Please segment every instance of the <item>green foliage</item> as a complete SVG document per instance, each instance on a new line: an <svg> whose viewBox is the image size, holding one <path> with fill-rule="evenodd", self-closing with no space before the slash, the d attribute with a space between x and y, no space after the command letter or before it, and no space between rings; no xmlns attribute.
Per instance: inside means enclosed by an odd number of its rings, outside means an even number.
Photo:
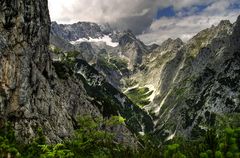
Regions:
<svg viewBox="0 0 240 158"><path fill-rule="evenodd" d="M114 66L112 63L108 62L109 61L105 58L99 58L97 62L98 62L98 65L104 69L116 70L115 64Z"/></svg>
<svg viewBox="0 0 240 158"><path fill-rule="evenodd" d="M17 157L32 158L97 158L120 158L124 157L143 158L153 158L157 157L170 158L193 158L197 157L204 158L240 158L240 148L239 144L240 138L240 128L226 128L222 134L218 135L215 130L212 129L206 132L205 136L196 140L189 140L179 137L163 144L159 140L155 135L147 134L143 136L138 136L139 146L136 151L134 149L115 142L116 135L110 130L113 127L124 123L125 119L120 116L113 116L107 119L99 117L84 116L78 118L78 128L76 129L74 137L70 140L57 144L52 145L46 144L46 140L43 129L38 128L36 136L30 144L21 145L16 142L14 131L11 124L7 123L2 127L0 129L0 157L4 158L8 157L19 158Z"/></svg>
<svg viewBox="0 0 240 158"><path fill-rule="evenodd" d="M161 146L159 145L160 143L159 139L155 136L151 134L147 134L143 135L139 135L138 138L140 144L141 144L139 149L132 154L136 157L145 158L152 158L162 156L161 152L162 152Z"/></svg>
<svg viewBox="0 0 240 158"><path fill-rule="evenodd" d="M114 64L116 68L122 72L125 71L127 71L128 63L127 61L118 57L112 57L111 59L110 57L110 61L109 59L110 63Z"/></svg>
<svg viewBox="0 0 240 158"><path fill-rule="evenodd" d="M75 155L78 155L75 157L112 157L118 154L121 154L119 153L123 148L123 146L119 144L115 143L114 138L115 138L115 134L106 130L110 127L122 124L122 122L123 124L125 119L120 116L112 116L112 117L108 119L104 119L99 117L93 118L90 116L86 116L82 117L79 117L78 122L79 127L76 131L73 140L67 143L68 148L72 150Z"/></svg>
<svg viewBox="0 0 240 158"><path fill-rule="evenodd" d="M136 80L130 79L125 79L126 84L125 82L126 87L131 87L137 85L138 82Z"/></svg>
<svg viewBox="0 0 240 158"><path fill-rule="evenodd" d="M81 53L77 51L72 51L64 52L61 50L57 48L55 48L54 47L53 52L56 54L60 55L61 60L59 61L57 61L53 62L53 67L54 65L57 74L60 79L67 79L68 77L73 75L74 65L75 67L76 61L75 63L77 56Z"/></svg>
<svg viewBox="0 0 240 158"><path fill-rule="evenodd" d="M66 148L64 144L57 144L52 146L48 145L39 145L40 148L42 152L42 154L40 154L40 157L43 158L70 158L74 157L74 154L70 151L72 150L66 149Z"/></svg>
<svg viewBox="0 0 240 158"><path fill-rule="evenodd" d="M4 125L1 129L0 127L0 157L20 157L21 155L19 151L18 150L15 145L16 145L16 141L14 131L11 124L9 123L4 123Z"/></svg>
<svg viewBox="0 0 240 158"><path fill-rule="evenodd" d="M215 130L213 129L211 129L207 131L205 135L204 141L205 147L206 149L210 149L210 151L208 152L211 156L212 158L217 149L218 142L218 138Z"/></svg>
<svg viewBox="0 0 240 158"><path fill-rule="evenodd" d="M67 60L72 60L70 59L75 60L75 58L81 53L75 50L72 51L69 51L64 53Z"/></svg>
<svg viewBox="0 0 240 158"><path fill-rule="evenodd" d="M60 79L66 79L70 76L72 76L74 72L72 70L72 65L66 62L67 63L59 62L54 62L53 65L55 68L57 74Z"/></svg>
<svg viewBox="0 0 240 158"><path fill-rule="evenodd" d="M204 152L205 153L201 153L200 155L200 158L208 158L208 154Z"/></svg>
<svg viewBox="0 0 240 158"><path fill-rule="evenodd" d="M29 158L34 157L38 157L39 155L39 158L42 153L43 155L43 153L40 146L43 145L47 144L46 143L46 139L44 135L43 130L40 128L37 129L37 134L35 138L33 139L32 143L25 145L22 150L26 152L23 153L23 156Z"/></svg>
<svg viewBox="0 0 240 158"><path fill-rule="evenodd" d="M204 141L205 149L206 147L205 151L200 154L200 157L213 158L235 158L239 157L240 150L239 145L237 142L237 140L239 140L238 132L239 128L236 129L226 128L224 134L219 138L217 135L215 130L210 130L206 133Z"/></svg>
<svg viewBox="0 0 240 158"><path fill-rule="evenodd" d="M49 45L49 50L58 55L62 53L62 50L59 48L53 45Z"/></svg>
<svg viewBox="0 0 240 158"><path fill-rule="evenodd" d="M167 148L164 153L164 158L186 158L186 156L179 151L179 149L180 145L178 144L171 144L173 145L168 145Z"/></svg>
<svg viewBox="0 0 240 158"><path fill-rule="evenodd" d="M225 157L232 157L236 158L234 157L239 157L240 152L239 148L240 150L239 141L240 137L239 136L239 132L240 128L235 129L227 128L225 130L226 135L225 133L225 137L224 135L222 142L220 145L220 150Z"/></svg>
<svg viewBox="0 0 240 158"><path fill-rule="evenodd" d="M124 118L121 116L113 116L108 120L106 120L106 124L112 126L112 125L116 125L123 124L125 122L125 118Z"/></svg>
<svg viewBox="0 0 240 158"><path fill-rule="evenodd" d="M125 60L121 58L114 56L109 57L107 54L102 54L98 59L98 65L104 69L111 70L119 71L123 73L128 71L128 62Z"/></svg>
<svg viewBox="0 0 240 158"><path fill-rule="evenodd" d="M149 98L153 92L154 91L149 91L149 88L143 87L141 88L135 88L129 90L129 92L128 90L126 94L131 101L140 107L142 107L149 104L150 102Z"/></svg>
<svg viewBox="0 0 240 158"><path fill-rule="evenodd" d="M69 69L73 70L75 63L75 61L77 57L80 53L81 52L75 51L67 51L69 52L65 52L63 58L62 56L61 62L68 66L69 68Z"/></svg>
<svg viewBox="0 0 240 158"><path fill-rule="evenodd" d="M232 157L237 158L239 157L240 147L238 142L240 141L239 132L239 128L231 129L233 128L226 128L224 131L219 134L215 129L211 129L207 131L203 138L202 136L196 140L187 140L180 138L176 138L170 142L174 144L178 144L181 146L172 146L168 147L165 151L166 152L170 149L174 150L175 155L178 151L179 151L185 155L186 157L193 158L197 157L204 158L223 158Z"/></svg>
<svg viewBox="0 0 240 158"><path fill-rule="evenodd" d="M223 154L219 151L216 151L215 153L215 157L218 158L223 158Z"/></svg>

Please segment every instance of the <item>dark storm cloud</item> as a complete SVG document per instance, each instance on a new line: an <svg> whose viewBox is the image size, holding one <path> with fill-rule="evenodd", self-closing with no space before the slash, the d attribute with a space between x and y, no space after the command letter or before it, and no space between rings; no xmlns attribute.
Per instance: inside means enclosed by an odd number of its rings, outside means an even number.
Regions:
<svg viewBox="0 0 240 158"><path fill-rule="evenodd" d="M87 21L99 23L108 23L113 26L123 29L130 29L137 34L145 33L139 37L146 42L153 42L157 41L158 43L168 37L182 37L185 41L202 29L212 24L216 24L222 18L224 19L228 17L235 19L236 14L240 10L229 10L229 6L235 3L240 3L239 0L49 0L50 12L52 20L61 23L72 23L80 21ZM162 17L159 19L155 19L158 9L167 7L172 6L177 16L171 17ZM201 13L195 13L196 8L197 5L207 6ZM205 25L195 25L202 21L203 21ZM187 8L188 12L183 12Z"/></svg>

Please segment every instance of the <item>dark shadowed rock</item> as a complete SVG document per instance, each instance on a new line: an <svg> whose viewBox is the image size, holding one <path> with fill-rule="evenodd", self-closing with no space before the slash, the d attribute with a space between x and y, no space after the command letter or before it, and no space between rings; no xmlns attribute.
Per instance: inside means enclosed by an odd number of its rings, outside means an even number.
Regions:
<svg viewBox="0 0 240 158"><path fill-rule="evenodd" d="M36 134L38 128L42 128L46 136L49 143L56 143L70 137L73 133L77 116L87 114L94 117L99 116L108 116L120 114L124 117L132 120L121 126L116 133L121 135L121 140L128 143L132 144L134 140L130 131L135 132L139 132L146 129L140 128L142 123L148 125L150 131L152 127L151 119L147 114L132 104L130 100L123 94L110 85L95 69L86 63L82 66L78 67L80 62L75 60L70 62L61 62L57 61L53 63L50 57L49 49L50 21L47 3L47 0L2 0L0 11L0 116L1 120L12 122L16 131L17 138L23 142L29 142ZM80 25L85 30L87 35L100 36L102 34L96 34L101 28L91 23L77 23L75 27ZM72 34L63 31L62 36L67 37L71 40L78 39L77 35L84 37L83 30L79 30ZM64 44L64 48L68 49L73 46L68 44L56 37L59 45ZM104 85L100 85L96 88L94 83L100 83L100 79L104 81ZM55 32L62 31L63 26L56 26ZM92 91L97 92L103 96L92 95ZM100 93L106 89L112 92ZM94 31L88 30L87 27L92 27ZM139 122L138 126L132 122ZM77 66L75 70L74 64ZM86 75L87 72L91 72Z"/></svg>

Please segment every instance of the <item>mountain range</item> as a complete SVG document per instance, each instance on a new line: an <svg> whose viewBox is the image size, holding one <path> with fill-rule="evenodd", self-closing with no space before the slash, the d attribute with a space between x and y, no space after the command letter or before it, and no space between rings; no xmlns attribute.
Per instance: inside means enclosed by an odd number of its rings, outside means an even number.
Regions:
<svg viewBox="0 0 240 158"><path fill-rule="evenodd" d="M17 138L22 142L27 143L36 136L38 127L42 129L49 143L57 143L72 136L77 125L76 121L78 116L89 115L93 117L99 116L107 118L113 115L123 116L126 120L125 124L111 130L117 132L119 142L123 142L133 145L136 141L135 135L153 134L162 140L166 141L178 136L189 138L197 138L212 127L219 129L233 124L239 127L240 93L240 16L234 24L226 20L221 22L216 26L203 30L185 43L180 39L168 39L160 45L146 45L135 36L130 30L124 31L115 30L108 25L103 25L87 22L80 22L73 24L60 24L50 21L46 0L33 2L29 0L9 2L5 0L2 2L3 8L0 12L0 63L0 127L7 121L13 123Z"/></svg>
<svg viewBox="0 0 240 158"><path fill-rule="evenodd" d="M122 32L118 31L113 31L110 27L102 26L97 24L81 22L70 25L59 25L55 22L52 23L52 29L50 42L54 47L62 49L64 51L72 51L74 50L79 52L78 58L85 60L97 70L104 75L109 83L126 95L137 105L144 111L148 113L153 120L154 128L152 132L165 139L173 138L176 135L182 135L186 137L197 137L209 128L222 123L226 125L228 121L222 121L222 119L229 120L238 117L239 107L239 69L238 65L239 39L239 18L233 25L227 20L223 20L216 26L203 30L197 34L191 39L185 43L180 39L168 39L160 45L146 45L138 39L129 31ZM82 38L91 39L103 39L104 36L109 36L112 41L119 44L112 46L105 41L86 41L81 40ZM61 39L62 42L70 47L62 47L56 38ZM75 34L79 30L88 30L80 32L83 34ZM76 35L75 39L71 38L72 34ZM92 58L89 58L88 54L92 54ZM93 36L88 32L94 32ZM88 29L84 28L88 25ZM74 40L79 42L72 42ZM62 34L66 35L65 38Z"/></svg>

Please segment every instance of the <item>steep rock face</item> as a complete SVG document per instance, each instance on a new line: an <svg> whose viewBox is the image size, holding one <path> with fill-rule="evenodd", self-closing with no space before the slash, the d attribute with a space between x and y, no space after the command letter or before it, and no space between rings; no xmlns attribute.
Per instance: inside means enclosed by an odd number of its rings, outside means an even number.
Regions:
<svg viewBox="0 0 240 158"><path fill-rule="evenodd" d="M135 35L128 31L121 32L112 30L110 27L103 27L103 25L98 25L94 23L90 24L91 23L79 22L74 24L68 25L63 25L53 22L51 26L51 32L50 41L52 45L56 47L61 49L66 52L75 50L80 52L82 59L86 60L89 64L93 65L96 69L104 74L109 82L115 87L119 89L124 85L122 78L136 72L138 68L142 63L143 57L151 51L154 47L144 45L141 41L136 38ZM114 47L110 46L105 43L98 40L104 36L109 36L111 41L120 44ZM66 34L70 34L76 36L76 38L81 39L80 41L76 42L68 42L74 39L69 38ZM99 42L83 41L83 39L94 39ZM81 31L81 34L77 33Z"/></svg>
<svg viewBox="0 0 240 158"><path fill-rule="evenodd" d="M207 29L200 32L185 44L179 39L174 40L169 39L143 56L142 64L138 68L139 71L129 76L124 91L127 93L132 90L146 88L146 93L148 101L143 108L151 114L154 120L155 128L155 133L160 136L164 141L172 138L176 135L182 135L188 137L196 137L202 134L212 126L219 126L219 118L231 118L231 114L239 115L239 80L238 63L239 59L238 55L239 49L239 20L234 25L227 21L221 21L219 25Z"/></svg>
<svg viewBox="0 0 240 158"><path fill-rule="evenodd" d="M129 31L125 31L121 36L119 40L121 55L125 56L128 60L128 68L132 71L136 71L137 67L142 64L143 56L147 54L149 51L147 46L146 46L132 34L133 33Z"/></svg>
<svg viewBox="0 0 240 158"><path fill-rule="evenodd" d="M4 0L0 2L1 6L0 13L1 18L0 21L0 116L1 122L9 121L13 123L18 139L24 142L30 141L36 134L38 128L42 128L46 136L49 143L55 143L71 136L74 129L76 118L79 115L88 114L94 116L109 116L115 114L120 114L124 115L123 117L129 118L133 117L132 121L136 121L140 124L135 128L132 123L126 123L129 128L134 132L138 132L142 131L141 125L148 122L151 122L151 118L144 112L132 105L130 101L126 99L126 103L122 100L125 96L112 87L105 81L106 87L101 87L115 90L113 94L104 94L100 99L96 96L89 94L94 85L89 84L86 88L86 84L98 81L98 77L94 78L82 74L78 74L79 70L70 69L69 66L57 61L53 63L50 58L50 54L48 48L49 44L50 22L48 11L47 0L38 0L34 1L28 0ZM130 136L121 136L120 138L125 140L130 144L132 140L131 133L125 126L121 126L118 130L120 134L125 133ZM137 117L131 113L133 111L140 111ZM103 109L114 107L111 112ZM93 68L86 64L87 70ZM110 104L101 104L98 102L106 102ZM152 128L150 124L149 130ZM79 63L69 62L75 64Z"/></svg>
<svg viewBox="0 0 240 158"><path fill-rule="evenodd" d="M146 46L140 41L129 31L123 32L118 34L118 38L119 46L111 49L104 47L96 51L96 47L92 45L95 51L94 55L96 60L93 65L106 76L110 83L121 90L135 101L142 101L141 106L153 116L155 128L155 133L165 139L173 138L174 135L182 135L188 137L196 137L206 131L209 127L218 125L219 118L228 117L232 114L239 115L239 62L239 17L237 22L233 24L226 20L220 22L219 26L213 26L200 32L185 44L179 39L168 39L159 46ZM115 58L120 59L124 59L128 63L120 62L125 64L124 69L120 69L116 67ZM143 97L133 97L140 94Z"/></svg>
<svg viewBox="0 0 240 158"><path fill-rule="evenodd" d="M162 94L167 92L169 86L171 86L172 82L173 79L177 69L177 63L181 62L182 57L183 53L179 52L183 45L183 42L179 39L174 40L172 39L168 39L160 46L157 47L152 50L149 54L144 54L142 63L139 67L137 72L131 75L127 80L129 82L133 82L133 84L128 85L127 83L125 86L126 90L131 90L132 87L136 87L141 88L146 87L151 94L148 99L152 103L150 104L146 104L145 109L150 111L154 111L157 104L151 104L153 103L153 99L158 96L162 96ZM170 62L174 59L176 59L172 62ZM173 64L170 63L175 63Z"/></svg>
<svg viewBox="0 0 240 158"><path fill-rule="evenodd" d="M51 43L52 44L57 47L60 48L65 51L73 50L77 49L72 44L63 39L58 36L50 35L50 39Z"/></svg>
<svg viewBox="0 0 240 158"><path fill-rule="evenodd" d="M41 72L46 71L46 75L50 76L48 58L49 60L48 54L40 52L47 52L47 47L49 39L48 32L49 34L49 20L48 11L44 11L37 7L40 6L47 7L46 2L33 2L36 4L32 5L30 1L21 2L15 1L1 1L1 21L0 26L1 38L3 42L4 47L1 47L1 82L3 93L9 101L7 113L13 112L22 106L26 104L31 104L28 96L32 95L29 87L37 83L36 79L30 79L30 73L36 69ZM30 81L32 82L30 85Z"/></svg>
<svg viewBox="0 0 240 158"><path fill-rule="evenodd" d="M222 21L218 26L207 29L201 32L191 39L178 53L180 57L177 56L169 62L170 65L166 65L171 71L175 71L174 75L168 79L173 81L170 85L166 87L167 91L162 93L161 89L158 96L153 100L153 104L157 105L154 111L156 119L156 132L162 136L166 136L167 140L176 134L187 136L197 137L198 136L211 126L215 126L219 118L227 116L229 114L239 113L239 65L239 17L238 20L233 26L229 21ZM166 71L162 76L167 76L170 71ZM171 65L175 65L172 68Z"/></svg>
<svg viewBox="0 0 240 158"><path fill-rule="evenodd" d="M56 22L52 22L51 27L51 33L53 36L57 36L68 41L75 41L81 38L87 38L85 39L94 38L99 38L104 36L105 35L109 35L110 33L113 38L114 36L114 34L110 26L106 25L99 25L95 23L87 22L80 22L72 24L57 24Z"/></svg>
<svg viewBox="0 0 240 158"><path fill-rule="evenodd" d="M47 7L47 0L39 1L32 1L28 0L24 1L11 0L9 1L1 1L1 9L0 34L2 42L0 63L1 67L0 75L1 103L0 111L2 119L13 122L19 139L28 140L34 136L38 127L43 129L45 131L50 142L56 142L61 140L61 138L70 136L73 130L73 126L70 115L69 115L61 97L57 95L53 88L54 85L58 85L56 89L63 93L60 88L65 84L58 83L53 72L48 51L50 25L50 20ZM66 104L70 106L72 104L68 102ZM71 85L66 81L67 86ZM64 101L73 100L70 98Z"/></svg>

